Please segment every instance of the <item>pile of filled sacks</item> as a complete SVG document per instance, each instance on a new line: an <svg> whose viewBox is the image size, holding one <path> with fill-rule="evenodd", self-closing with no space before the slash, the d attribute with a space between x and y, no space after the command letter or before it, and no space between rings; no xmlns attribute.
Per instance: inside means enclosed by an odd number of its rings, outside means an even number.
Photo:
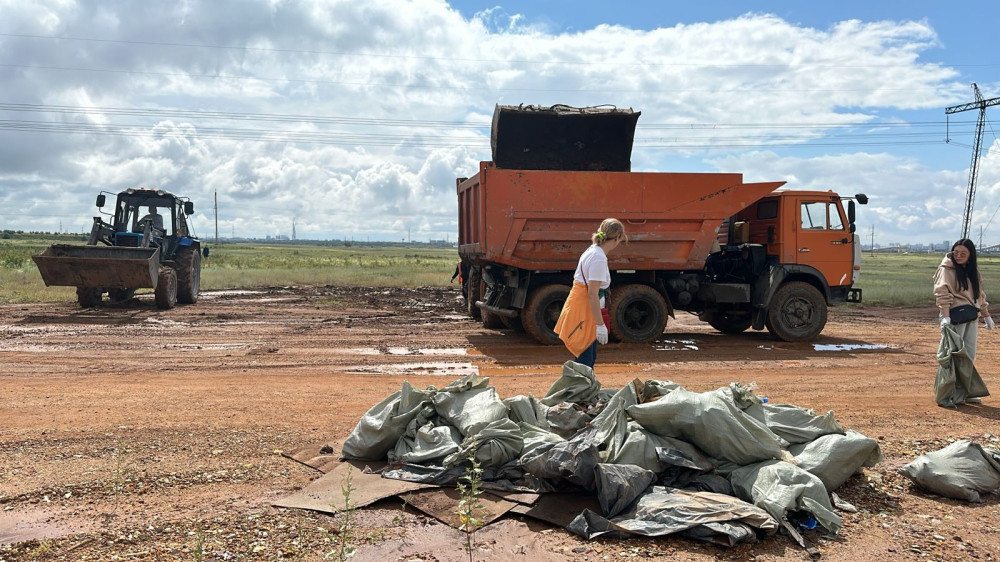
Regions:
<svg viewBox="0 0 1000 562"><path fill-rule="evenodd" d="M833 536L842 524L829 495L863 467L873 466L883 459L876 441L840 426L830 411L822 415L798 406L766 403L749 386L735 383L709 392L692 392L671 381L635 381L616 391L602 389L590 367L568 361L561 376L540 400L529 394L501 399L485 378L472 374L441 388L416 389L408 384L367 411L343 444L341 456L346 459L389 461L384 477L453 486L474 463L482 472L483 488L544 493L582 490L597 495L602 513L584 509L567 528L587 538L604 534L658 536L672 533L728 545L774 533L781 526L791 531L818 526Z"/></svg>

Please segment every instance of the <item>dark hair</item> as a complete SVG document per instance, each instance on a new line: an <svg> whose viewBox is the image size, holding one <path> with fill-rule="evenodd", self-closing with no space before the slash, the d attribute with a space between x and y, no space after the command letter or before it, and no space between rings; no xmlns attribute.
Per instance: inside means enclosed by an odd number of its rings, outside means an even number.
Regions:
<svg viewBox="0 0 1000 562"><path fill-rule="evenodd" d="M955 267L957 281L960 289L964 290L968 288L971 282L973 298L978 300L980 293L979 278L979 274L977 265L976 250L974 243L968 238L957 240L952 247L952 252L959 246L964 246L969 252L969 257L965 265L959 265L949 253L949 255Z"/></svg>

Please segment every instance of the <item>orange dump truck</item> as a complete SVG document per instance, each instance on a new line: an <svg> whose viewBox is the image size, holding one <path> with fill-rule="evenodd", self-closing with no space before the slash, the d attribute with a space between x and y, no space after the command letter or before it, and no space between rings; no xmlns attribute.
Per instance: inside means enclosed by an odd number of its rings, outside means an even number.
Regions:
<svg viewBox="0 0 1000 562"><path fill-rule="evenodd" d="M780 340L799 341L815 338L825 326L828 306L861 300L861 290L854 287L859 275L860 245L854 233L855 202L867 203L863 193L848 199L833 192L778 190L785 182L745 183L739 173L631 173L629 160L637 112L612 108L496 106L493 125L493 162L481 162L477 174L457 180L460 258L468 272L466 290L469 312L489 326L522 329L544 344L560 343L553 329L569 290L578 258L590 243L590 236L605 217L621 219L630 240L609 256L612 281L608 303L611 337L622 342L650 342L659 337L677 310L691 312L727 335L765 327Z"/></svg>

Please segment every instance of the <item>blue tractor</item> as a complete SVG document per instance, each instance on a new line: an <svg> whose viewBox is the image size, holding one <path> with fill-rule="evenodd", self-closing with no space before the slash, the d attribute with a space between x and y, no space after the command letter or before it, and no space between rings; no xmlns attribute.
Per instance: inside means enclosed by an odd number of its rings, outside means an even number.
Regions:
<svg viewBox="0 0 1000 562"><path fill-rule="evenodd" d="M54 244L33 258L47 286L76 286L78 303L85 308L99 306L106 291L111 301L125 301L131 299L138 288L153 288L157 307L168 310L178 303L191 304L198 300L202 256L208 256L208 247L203 248L189 224L189 218L195 211L191 201L162 190L142 188L130 189L116 194L103 192L98 195L96 204L102 214L111 217L110 222L96 216L87 245ZM104 211L108 196L116 197L114 211Z"/></svg>

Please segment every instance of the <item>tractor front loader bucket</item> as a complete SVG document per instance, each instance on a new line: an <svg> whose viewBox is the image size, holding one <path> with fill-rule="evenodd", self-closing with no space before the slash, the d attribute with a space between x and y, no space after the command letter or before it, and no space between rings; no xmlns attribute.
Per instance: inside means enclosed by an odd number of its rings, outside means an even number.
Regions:
<svg viewBox="0 0 1000 562"><path fill-rule="evenodd" d="M41 274L46 286L68 286L98 288L156 288L159 268L159 248L133 248L102 246L86 246L57 244L49 247L41 254L32 256Z"/></svg>

